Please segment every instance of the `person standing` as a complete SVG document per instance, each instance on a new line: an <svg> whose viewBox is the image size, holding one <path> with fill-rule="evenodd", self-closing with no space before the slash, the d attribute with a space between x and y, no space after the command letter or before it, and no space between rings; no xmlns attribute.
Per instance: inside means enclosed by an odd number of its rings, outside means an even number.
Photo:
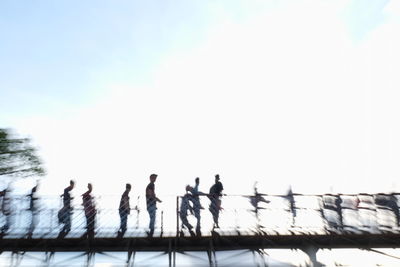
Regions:
<svg viewBox="0 0 400 267"><path fill-rule="evenodd" d="M150 237L153 236L154 232L154 228L157 208L156 203L159 202L161 203L162 201L156 197L155 190L155 182L157 178L158 174L151 174L149 178L151 182L147 185L146 190L146 200L147 210L149 214L150 219L149 226L149 230L148 234Z"/></svg>
<svg viewBox="0 0 400 267"><path fill-rule="evenodd" d="M93 196L91 194L93 188L91 183L88 183L87 188L89 189L83 194L82 195L82 204L84 208L84 211L86 219L87 236L90 237L94 237L95 220L96 212Z"/></svg>
<svg viewBox="0 0 400 267"><path fill-rule="evenodd" d="M63 199L63 206L61 210L59 211L58 216L60 222L64 224L64 225L60 233L60 235L64 235L65 236L71 229L71 218L73 207L72 209L71 203L72 199L73 199L70 194L70 191L72 191L76 183L72 180L70 180L70 185L64 189L64 193L61 195Z"/></svg>
<svg viewBox="0 0 400 267"><path fill-rule="evenodd" d="M193 196L190 194L188 193L193 189L191 186L187 185L185 189L186 189L186 193L185 194L181 199L180 211L179 212L180 218L182 222L182 228L186 227L189 231L191 236L193 236L195 235L193 231L192 232L193 227L189 222L187 218L188 212L189 209L192 213L193 209L191 206L189 201L191 200Z"/></svg>
<svg viewBox="0 0 400 267"><path fill-rule="evenodd" d="M220 197L222 196L223 186L220 180L219 174L215 174L215 184L210 188L209 193L209 197L211 202L209 207L209 211L210 211L213 217L214 224L213 228L219 228L219 221L218 223L219 218L219 214L221 207L221 201Z"/></svg>
<svg viewBox="0 0 400 267"><path fill-rule="evenodd" d="M201 218L200 211L202 209L204 208L201 205L199 196L201 195L205 195L204 193L199 191L199 186L200 180L198 176L195 180L195 185L194 187L190 187L192 196L191 200L193 204L193 208L194 216L195 216L197 220L196 229L196 234L201 236L200 223Z"/></svg>
<svg viewBox="0 0 400 267"><path fill-rule="evenodd" d="M33 187L30 194L28 194L28 198L30 203L29 208L30 213L31 211L31 221L28 233L28 237L31 238L34 230L35 229L38 222L37 215L37 204L36 204L38 199L36 195L38 185L37 185Z"/></svg>
<svg viewBox="0 0 400 267"><path fill-rule="evenodd" d="M120 228L118 232L118 236L121 237L123 236L127 229L127 222L128 216L130 213L130 201L129 194L131 190L131 184L127 183L126 188L123 194L122 194L119 206L120 224Z"/></svg>

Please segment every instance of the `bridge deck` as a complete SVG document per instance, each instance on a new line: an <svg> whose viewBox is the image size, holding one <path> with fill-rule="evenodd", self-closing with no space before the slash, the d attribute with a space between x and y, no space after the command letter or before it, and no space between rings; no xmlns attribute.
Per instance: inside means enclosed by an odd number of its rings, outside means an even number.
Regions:
<svg viewBox="0 0 400 267"><path fill-rule="evenodd" d="M294 249L303 248L310 245L320 248L396 248L400 247L400 234L391 233L371 234L341 234L319 235L225 235L215 233L213 235L200 237L158 237L118 238L67 238L49 239L5 238L0 240L0 251L44 251L48 252L55 251L59 252L64 251L90 251L94 252L109 251L163 251L167 252L171 250L178 251L206 251L212 249L216 251L244 249L255 249L278 248Z"/></svg>

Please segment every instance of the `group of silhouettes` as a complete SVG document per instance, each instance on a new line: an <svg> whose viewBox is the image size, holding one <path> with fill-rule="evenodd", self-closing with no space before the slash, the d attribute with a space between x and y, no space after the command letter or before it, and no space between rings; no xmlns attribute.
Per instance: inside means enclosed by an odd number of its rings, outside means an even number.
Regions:
<svg viewBox="0 0 400 267"><path fill-rule="evenodd" d="M328 227L343 228L343 209L363 209L370 207L369 209L386 209L392 213L396 221L396 226L400 226L400 215L398 201L399 197L399 193L387 194L380 193L372 195L366 194L353 195L351 202L354 204L349 205L344 202L345 195L335 194L327 194L320 196L321 202L321 215L328 223ZM219 228L219 214L221 209L221 196L224 189L220 181L220 177L217 173L215 176L215 182L210 188L208 193L204 193L199 190L200 179L196 177L194 186L187 185L185 188L185 193L180 199L179 215L182 225L182 229L186 228L189 232L191 236L201 235L200 225L201 217L201 209L204 209L200 201L200 196L206 196L210 199L209 209L213 219L213 228ZM62 226L59 237L65 237L71 230L71 217L73 213L72 198L71 193L76 183L71 179L69 186L65 188L62 195L62 207L58 212L58 221ZM95 236L96 208L94 198L91 193L93 188L90 182L87 186L87 191L81 195L83 208L86 220L86 231L85 235L89 238ZM146 202L146 206L149 217L149 229L147 232L148 236L153 236L155 227L157 207L157 202L163 202L156 196L155 189L155 183L157 178L157 174L151 174L149 178L150 181L145 190ZM117 236L122 237L127 230L128 216L131 211L129 194L131 190L131 184L127 183L124 191L121 197L118 209L120 218L120 225ZM0 208L5 218L5 222L0 229L0 234L4 234L9 230L11 223L11 215L12 211L10 193L8 188L0 191L0 197L1 201ZM29 205L28 210L31 214L31 221L28 228L27 236L32 238L32 234L38 222L37 189L38 185L35 185L27 196L29 201ZM265 198L267 195L258 193L256 183L254 186L254 195L249 196L251 205L253 206L257 221L258 226L260 226L259 210L266 209L259 206L260 202L269 203L271 202ZM295 196L301 196L301 194L294 194L290 188L287 195L281 196L286 199L288 203L289 211L292 215L292 221L291 226L295 226L296 211L298 208L295 204ZM337 214L338 220L334 221L330 221L327 214L328 210L333 211ZM188 219L189 213L193 215L197 220L195 228L191 225Z"/></svg>
<svg viewBox="0 0 400 267"><path fill-rule="evenodd" d="M218 220L221 207L221 199L223 188L219 175L215 174L215 182L207 194L199 191L200 178L196 177L194 186L186 186L186 193L181 200L180 211L179 215L182 222L182 227L186 227L189 231L191 235L201 235L200 226L200 210L204 208L201 206L199 196L202 195L207 196L210 200L209 210L212 215L214 223L213 228L219 228ZM71 230L71 218L73 211L71 203L72 198L71 193L76 183L71 179L70 185L66 188L61 196L63 200L63 206L58 212L58 220L63 226L58 237L65 237ZM146 234L151 237L154 233L157 207L157 202L163 202L156 196L155 189L155 184L158 174L151 174L149 178L150 182L146 187L145 191L147 211L149 215L149 229ZM91 194L93 185L89 183L87 191L82 196L82 203L86 220L86 231L85 235L89 238L94 237L95 232L96 210L93 196ZM125 190L122 195L119 206L120 226L118 232L118 237L122 237L127 230L128 216L131 210L129 194L131 190L131 184L127 183ZM196 228L196 234L193 230L193 227L187 219L189 210L197 219ZM34 226L32 222L32 231Z"/></svg>

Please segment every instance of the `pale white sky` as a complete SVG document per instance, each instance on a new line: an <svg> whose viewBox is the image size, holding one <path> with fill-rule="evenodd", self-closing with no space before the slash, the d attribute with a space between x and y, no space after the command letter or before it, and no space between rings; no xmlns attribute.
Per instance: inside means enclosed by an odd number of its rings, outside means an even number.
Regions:
<svg viewBox="0 0 400 267"><path fill-rule="evenodd" d="M93 182L95 194L121 194L127 181L133 184L134 193L143 193L150 173L158 173L157 190L160 195L182 193L186 184L193 184L196 176L201 177L201 190L208 191L216 173L220 174L227 193L250 193L255 180L259 181L260 192L284 194L290 183L295 191L305 193L381 191L399 190L400 134L399 113L400 63L400 6L398 1L305 1L130 1L114 4L104 1L94 3L43 1L25 6L13 1L1 1L0 6L0 69L3 74L0 80L0 126L14 128L21 134L30 136L38 147L48 173L42 184L41 191L59 194L71 178L78 181L77 191L84 192L87 182Z"/></svg>

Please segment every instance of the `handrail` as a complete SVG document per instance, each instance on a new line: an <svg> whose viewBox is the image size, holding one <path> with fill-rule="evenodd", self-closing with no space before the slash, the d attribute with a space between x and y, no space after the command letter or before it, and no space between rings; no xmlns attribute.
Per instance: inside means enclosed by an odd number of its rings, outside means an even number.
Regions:
<svg viewBox="0 0 400 267"><path fill-rule="evenodd" d="M357 233L365 231L373 233L385 231L399 232L399 216L400 193L386 194L381 193L371 194L362 193L358 194L319 194L315 195L305 194L277 195L260 194L250 195L222 195L215 198L210 194L198 195L200 207L195 207L194 196L189 194L187 199L182 196L164 196L163 203L157 211L155 235L167 235L172 236L209 234L213 231L239 232L277 234L290 232L295 234L305 232L341 233L348 231ZM44 236L57 238L66 223L59 223L58 215L63 205L59 196L44 196L37 199L37 208L31 209L29 205L30 198L26 196L2 196L0 200L0 228L2 232L2 237L13 236L36 238ZM95 229L94 236L111 236L116 235L120 226L121 214L118 207L120 196L107 195L93 198L97 211L91 214L83 207L80 199L74 199L70 216L71 222L71 228L63 237L67 238L85 235L88 224L91 220L95 221ZM145 201L141 201L143 195L136 198L131 198L125 236L145 236L149 220L146 210Z"/></svg>

